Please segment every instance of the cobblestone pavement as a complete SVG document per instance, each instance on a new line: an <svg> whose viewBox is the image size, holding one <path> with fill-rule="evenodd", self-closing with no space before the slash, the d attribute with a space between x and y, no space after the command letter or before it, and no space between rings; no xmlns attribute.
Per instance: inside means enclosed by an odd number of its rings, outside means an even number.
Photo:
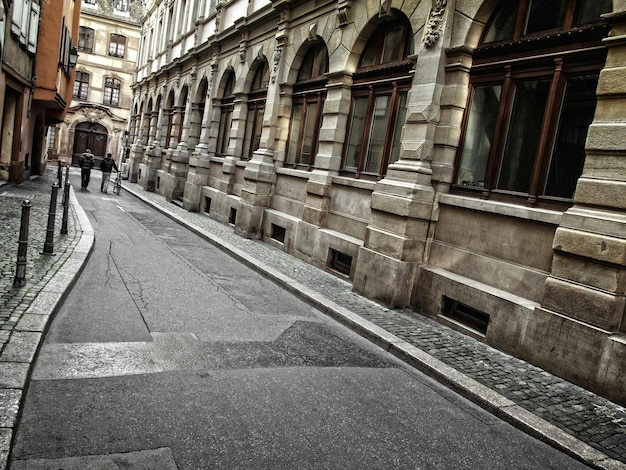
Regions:
<svg viewBox="0 0 626 470"><path fill-rule="evenodd" d="M125 181L124 188L248 264L401 358L431 375L515 425L584 461L594 468L611 469L626 469L626 409L518 359L507 355L412 311L388 309L351 291L351 284L260 241L246 239L234 234L232 227L218 223L202 213L190 213L154 193L144 191L139 185ZM0 186L0 238L4 247L0 261L2 267L0 311L0 470L6 467L14 426L32 361L49 320L87 258L93 242L93 232L84 212L72 194L68 222L68 235L59 235L62 207L58 204L54 240L54 256L40 254L45 240L51 188L56 178L56 169L50 169L42 176L19 185ZM13 288L21 206L24 198L32 201L26 287Z"/></svg>
<svg viewBox="0 0 626 470"><path fill-rule="evenodd" d="M86 257L77 248L83 234L75 206L75 196L71 194L67 212L67 234L60 234L63 224L63 189L57 190L52 244L48 243L47 250L50 254L43 254L47 236L53 184L57 182L57 168L49 168L41 175L18 185L5 183L0 186L0 242L3 248L0 254L0 470L5 468L22 397L26 387L31 365L50 317L77 275ZM30 201L30 210L25 279L24 287L13 287L17 272L17 256L23 204L26 200Z"/></svg>

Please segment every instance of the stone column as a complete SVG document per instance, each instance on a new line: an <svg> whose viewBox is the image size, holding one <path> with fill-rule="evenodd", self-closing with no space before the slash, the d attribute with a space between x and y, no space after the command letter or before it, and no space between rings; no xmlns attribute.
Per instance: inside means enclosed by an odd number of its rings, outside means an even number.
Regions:
<svg viewBox="0 0 626 470"><path fill-rule="evenodd" d="M621 403L626 402L626 137L626 0L614 1L615 12L604 16L612 25L611 32L604 42L608 48L606 64L600 74L597 92L598 101L594 118L587 135L585 165L576 189L573 207L566 211L556 232L553 244L554 253L551 274L546 281L540 308L535 309L535 321L526 328L523 344L520 353L531 360L541 356L543 366L552 372Z"/></svg>
<svg viewBox="0 0 626 470"><path fill-rule="evenodd" d="M353 287L355 291L393 307L409 306L418 265L423 259L431 222L434 200L431 165L435 134L440 116L440 98L445 79L444 70L446 59L445 49L448 38L444 40L445 26L452 23L453 5L447 7L447 1L438 0L433 3L424 31L421 45L415 68L416 72L408 97L406 122L402 135L402 146L399 161L389 166L385 177L376 184L371 200L371 215L363 246L359 251L353 282Z"/></svg>

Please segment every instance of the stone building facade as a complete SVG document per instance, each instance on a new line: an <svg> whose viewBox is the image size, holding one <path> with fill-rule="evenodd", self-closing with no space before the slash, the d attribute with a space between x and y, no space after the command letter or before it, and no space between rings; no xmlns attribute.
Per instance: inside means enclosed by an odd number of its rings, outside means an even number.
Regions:
<svg viewBox="0 0 626 470"><path fill-rule="evenodd" d="M142 12L140 0L82 0L77 46L78 56L70 106L64 121L56 127L54 138L49 140L49 154L51 159L61 161L65 164L77 165L81 154L87 149L92 150L98 162L110 151L118 165L125 159L130 143L128 137L128 125L132 100L132 88L135 78L135 68L138 54Z"/></svg>
<svg viewBox="0 0 626 470"><path fill-rule="evenodd" d="M626 309L626 0L562 0L548 3L530 0L340 0L311 2L307 0L150 0L144 17L131 124L130 179L191 211L202 211L245 237L258 238L352 282L354 291L393 307L408 307L621 403L626 403Z"/></svg>

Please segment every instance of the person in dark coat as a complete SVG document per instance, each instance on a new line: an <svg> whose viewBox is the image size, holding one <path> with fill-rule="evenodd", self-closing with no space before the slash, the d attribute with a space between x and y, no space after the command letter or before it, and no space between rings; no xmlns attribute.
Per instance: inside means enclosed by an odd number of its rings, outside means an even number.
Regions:
<svg viewBox="0 0 626 470"><path fill-rule="evenodd" d="M116 164L112 158L112 154L110 152L106 154L106 156L100 163L100 170L102 171L102 175L101 192L108 193L108 186L112 170L113 169L119 171Z"/></svg>
<svg viewBox="0 0 626 470"><path fill-rule="evenodd" d="M79 165L81 169L81 190L87 190L90 178L90 174L91 170L94 166L94 156L89 148L83 153L82 153L79 161Z"/></svg>

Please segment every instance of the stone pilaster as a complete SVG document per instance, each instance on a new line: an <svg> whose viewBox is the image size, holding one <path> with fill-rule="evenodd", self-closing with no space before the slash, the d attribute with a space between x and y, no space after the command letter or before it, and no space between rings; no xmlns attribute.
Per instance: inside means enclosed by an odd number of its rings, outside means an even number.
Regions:
<svg viewBox="0 0 626 470"><path fill-rule="evenodd" d="M359 251L353 284L355 291L379 300L392 307L409 305L418 265L423 259L432 217L434 194L431 165L435 134L440 116L440 99L444 81L445 51L445 26L451 23L452 8L446 8L447 1L434 1L423 35L423 40L415 67L417 71L408 98L406 123L403 132L402 147L399 161L390 165L385 178L377 183L371 199L371 215L363 246Z"/></svg>
<svg viewBox="0 0 626 470"><path fill-rule="evenodd" d="M266 149L260 149L255 151L252 159L248 162L244 171L244 176L245 182L241 192L241 198L237 210L237 215L235 233L248 238L260 238L264 210L270 205L272 189L276 179L273 162L273 152Z"/></svg>
<svg viewBox="0 0 626 470"><path fill-rule="evenodd" d="M343 73L332 73L328 75L327 92L323 113L323 121L320 129L318 141L318 149L315 159L315 169L311 172L307 185L307 193L301 223L297 225L298 234L295 238L294 250L298 257L312 261L315 256L315 243L311 242L320 226L325 228L330 207L332 182L333 176L338 174L341 159L337 157L342 151L350 106L350 88L352 84L352 76Z"/></svg>

